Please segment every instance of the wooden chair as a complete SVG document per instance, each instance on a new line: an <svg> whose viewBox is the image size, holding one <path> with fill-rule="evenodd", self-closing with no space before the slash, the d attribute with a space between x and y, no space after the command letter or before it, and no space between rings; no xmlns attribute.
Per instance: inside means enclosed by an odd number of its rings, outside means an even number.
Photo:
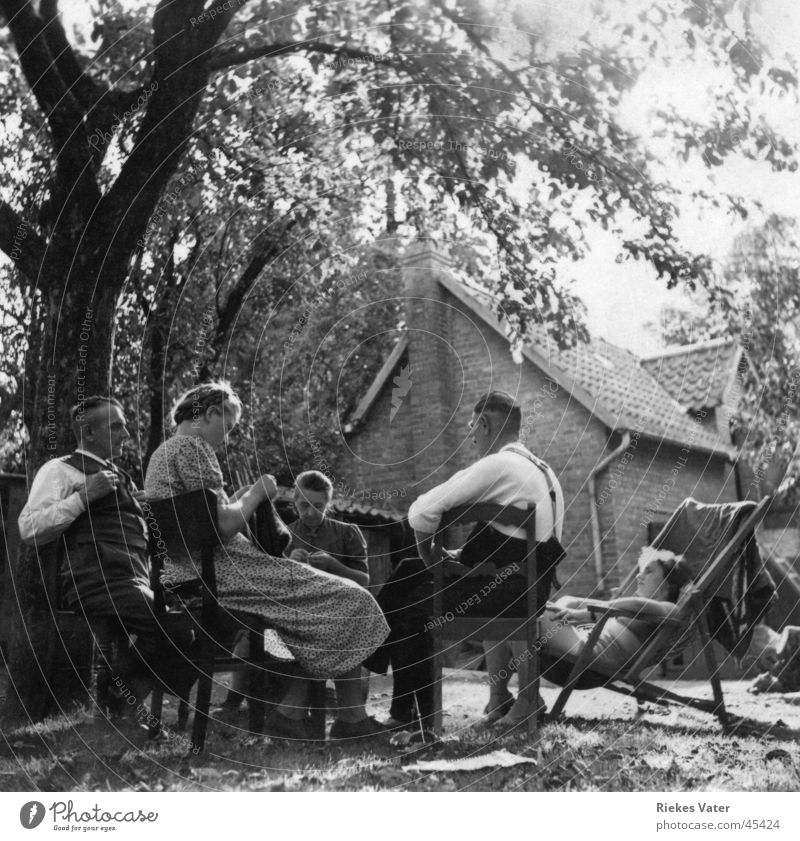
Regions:
<svg viewBox="0 0 800 841"><path fill-rule="evenodd" d="M200 582L201 586L199 621L195 624L196 652L192 658L198 682L191 742L192 753L200 753L204 749L207 730L214 673L244 671L249 674L249 727L254 733L264 731L266 674L283 677L297 672L296 666L267 655L264 650L264 625L257 618L219 609L214 558L214 550L222 544L217 527L217 496L212 490L203 489L148 503L145 510L150 528L154 591L156 595L156 612L163 616L165 612L164 591L160 581L165 557L187 557L190 552L199 550L201 558ZM250 640L250 655L245 659L235 657L219 643L227 631L230 639L234 628L247 628ZM318 690L312 693L312 729L317 740L325 740L325 709L319 702ZM163 706L163 687L153 692L151 710L154 719L160 722ZM188 712L188 688L180 699L179 726L185 723Z"/></svg>
<svg viewBox="0 0 800 841"><path fill-rule="evenodd" d="M565 658L546 670L546 678L564 685L550 713L550 720L559 717L574 689L601 687L636 698L639 703L675 704L702 710L716 715L723 726L728 723L718 666L712 646L711 604L730 580L749 541L753 539L753 531L763 517L770 502L768 497L757 505L751 502L739 503L727 527L718 535L713 553L692 585L684 588L678 600L676 617L662 621L634 659L616 672L606 671L593 662L593 649L607 621L614 616L635 618L635 613L607 607L605 602L587 602L597 613L597 620L579 657L574 659ZM686 650L698 635L714 700L681 695L649 682L641 674L661 662ZM652 543L657 548L666 548L681 555L696 536L674 540L675 525L690 506L700 505L690 498L679 507ZM620 587L620 593L625 593L639 572L635 566ZM709 511L723 507L708 505Z"/></svg>
<svg viewBox="0 0 800 841"><path fill-rule="evenodd" d="M434 729L442 730L442 641L446 633L447 638L461 641L475 637L479 639L525 641L528 654L528 685L520 688L531 711L536 709L540 681L539 676L537 598L537 546L535 530L536 507L533 503L526 509L487 503L480 503L451 509L442 519L439 533L454 525L478 522L491 522L524 529L527 536L527 552L525 561L527 593L526 618L519 619L448 616L446 621L435 623L433 628L434 648L434 708L433 719ZM443 567L441 563L434 565L434 592L433 611L434 619L442 617ZM527 719L527 733L530 739L536 739L538 726L536 714L532 713Z"/></svg>

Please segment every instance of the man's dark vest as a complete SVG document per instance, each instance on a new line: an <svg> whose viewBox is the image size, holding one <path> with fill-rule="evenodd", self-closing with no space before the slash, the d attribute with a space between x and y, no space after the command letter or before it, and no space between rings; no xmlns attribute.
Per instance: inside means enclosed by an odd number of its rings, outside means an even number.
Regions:
<svg viewBox="0 0 800 841"><path fill-rule="evenodd" d="M149 561L147 540L143 525L144 517L141 507L131 494L133 483L129 475L118 468L104 465L92 458L86 458L79 452L63 459L64 463L88 475L93 475L105 469L113 469L121 477L117 489L92 502L64 534L63 597L66 604L73 603L77 595L85 609L93 602L99 604L113 598L120 590L149 588Z"/></svg>

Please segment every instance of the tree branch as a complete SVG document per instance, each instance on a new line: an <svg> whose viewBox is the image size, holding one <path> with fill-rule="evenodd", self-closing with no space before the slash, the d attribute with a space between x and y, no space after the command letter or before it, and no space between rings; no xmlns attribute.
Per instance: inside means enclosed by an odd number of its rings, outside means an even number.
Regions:
<svg viewBox="0 0 800 841"><path fill-rule="evenodd" d="M95 176L92 158L83 121L84 113L76 98L67 87L51 54L45 35L46 24L35 12L33 3L28 0L0 0L0 5L8 20L8 24L24 75L50 127L56 154L56 181L61 195L55 200L73 192L85 207L92 207L101 196Z"/></svg>
<svg viewBox="0 0 800 841"><path fill-rule="evenodd" d="M80 104L85 114L89 112L101 96L108 90L107 86L100 86L82 69L68 40L61 21L58 6L58 0L41 0L39 12L44 24L43 32L51 56L64 83Z"/></svg>
<svg viewBox="0 0 800 841"><path fill-rule="evenodd" d="M0 200L0 249L14 261L18 269L33 283L40 273L46 250L46 244L33 229L31 225L25 220L9 205L4 201Z"/></svg>
<svg viewBox="0 0 800 841"><path fill-rule="evenodd" d="M284 55L301 52L315 52L330 55L337 55L374 62L375 54L358 49L345 46L340 46L308 40L299 42L279 42L249 48L246 44L238 44L214 51L208 61L209 70L214 71L241 65L260 58L272 58Z"/></svg>

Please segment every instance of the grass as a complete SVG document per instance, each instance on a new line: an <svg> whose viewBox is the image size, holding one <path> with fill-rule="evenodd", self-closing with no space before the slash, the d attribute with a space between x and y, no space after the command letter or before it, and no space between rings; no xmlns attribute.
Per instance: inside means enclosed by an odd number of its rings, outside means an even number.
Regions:
<svg viewBox="0 0 800 841"><path fill-rule="evenodd" d="M387 744L295 747L287 743L245 733L246 715L230 724L212 723L205 755L189 756L185 734L172 733L167 744L151 744L130 726L118 728L83 709L36 724L0 729L0 791L206 791L210 790L275 791L291 790L380 791L797 791L800 786L800 730L781 724L754 723L726 736L715 721L702 713L684 710L666 715L654 707L638 718L631 714L632 702L612 700L612 707L581 703L568 720L543 727L538 744L530 745L523 734L498 735L473 723L477 717L463 712L455 697L443 742L405 753ZM418 760L459 758L500 749L535 759L537 763L467 772L425 772L402 770ZM467 679L462 695L475 697L475 680ZM765 718L789 717L773 706ZM370 700L384 705L385 692L375 692ZM167 725L175 717L167 712Z"/></svg>

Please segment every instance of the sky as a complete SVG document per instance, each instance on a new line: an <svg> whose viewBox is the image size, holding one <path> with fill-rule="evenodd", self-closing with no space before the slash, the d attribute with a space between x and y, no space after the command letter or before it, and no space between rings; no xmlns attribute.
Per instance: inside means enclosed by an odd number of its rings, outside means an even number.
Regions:
<svg viewBox="0 0 800 841"><path fill-rule="evenodd" d="M657 353L663 346L658 336L644 325L657 322L663 305L681 306L689 301L682 290L668 291L648 264L616 263L617 243L601 231L589 235L590 256L581 263L568 266L576 281L575 291L586 304L589 331L642 356ZM654 108L671 104L680 109L701 113L709 90L720 83L713 69L675 64L667 70L653 70L634 90L623 107L622 124L650 142L649 120ZM800 217L800 176L770 173L764 166L745 161L732 161L714 172L717 188L728 187L763 202L766 211ZM526 20L553 49L580 49L579 38L592 24L591 11L593 0L519 0L517 20ZM800 56L800 4L795 0L753 0L757 33L777 58L785 53ZM684 203L677 226L680 237L688 245L711 254L716 261L723 262L737 234L743 230L743 222L734 222L724 213L698 215L696 208ZM68 22L91 22L91 4L82 0L62 0L61 7ZM782 110L768 115L773 122L800 141L800 112ZM690 186L709 176L703 170L683 166L665 170L665 176ZM491 0L486 0L486 8L491 10Z"/></svg>
<svg viewBox="0 0 800 841"><path fill-rule="evenodd" d="M656 354L664 346L657 335L644 327L649 322L657 323L663 306L694 305L681 289L668 291L649 265L616 263L617 246L611 238L601 232L589 237L591 257L573 268L577 283L575 290L586 305L589 331L642 356ZM701 118L707 93L720 83L712 68L674 64L667 70L653 70L637 86L623 107L622 123L646 142L650 139L649 121L654 107L672 106ZM766 213L775 212L800 218L800 174L773 174L766 166L741 159L731 161L713 172L714 183L718 189L730 189L762 202ZM722 213L699 215L693 206L684 202L676 228L683 242L721 263L745 224ZM797 60L800 54L800 4L797 0L763 0L753 4L756 13L753 20L758 35L776 59L787 53ZM537 20L546 19L546 35L565 49L586 28L591 0L521 0ZM800 141L800 110L781 107L768 114L772 125ZM690 187L708 178L707 170L680 165L666 170L666 177ZM749 222L759 221L757 214Z"/></svg>

